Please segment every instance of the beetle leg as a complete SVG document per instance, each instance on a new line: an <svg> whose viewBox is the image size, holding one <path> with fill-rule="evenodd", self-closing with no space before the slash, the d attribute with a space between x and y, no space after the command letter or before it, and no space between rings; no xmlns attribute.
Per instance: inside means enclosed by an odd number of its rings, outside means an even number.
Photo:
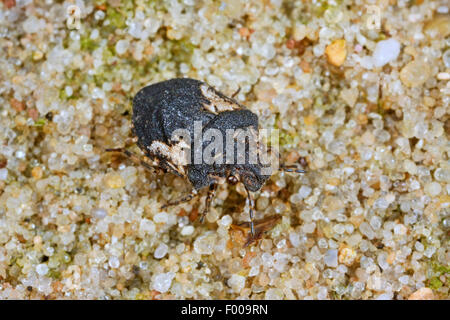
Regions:
<svg viewBox="0 0 450 320"><path fill-rule="evenodd" d="M162 161L158 159L155 159L157 163L153 163L149 157L145 156L141 158L136 154L130 151L125 149L125 147L121 148L109 148L104 150L107 152L119 152L128 157L131 161L137 165L141 165L150 171L154 171L158 169L164 171L164 172L168 171L180 177L184 176L166 161Z"/></svg>
<svg viewBox="0 0 450 320"><path fill-rule="evenodd" d="M188 195L187 195L177 200L167 202L166 204L161 207L161 209L164 209L170 206L178 205L179 204L190 201L192 199L199 194L197 192L194 188Z"/></svg>
<svg viewBox="0 0 450 320"><path fill-rule="evenodd" d="M142 165L145 168L151 171L157 169L155 168L161 169L163 169L152 164L151 164L148 158L139 158L139 156L132 152L123 148L109 148L104 151L111 152L119 152L123 154L127 157L134 163L138 165Z"/></svg>
<svg viewBox="0 0 450 320"><path fill-rule="evenodd" d="M262 238L263 234L263 232L259 230L257 234L253 236L254 235L249 236L246 242L243 247L245 248L252 244L252 243L256 242Z"/></svg>
<svg viewBox="0 0 450 320"><path fill-rule="evenodd" d="M184 176L181 172L177 170L177 168L168 161L164 159L155 159L158 161L159 167L173 174L183 178Z"/></svg>
<svg viewBox="0 0 450 320"><path fill-rule="evenodd" d="M200 222L203 223L205 215L209 212L210 207L212 199L214 196L215 192L217 188L217 184L215 183L214 183L210 185L209 188L205 202L205 207L202 213L200 218Z"/></svg>
<svg viewBox="0 0 450 320"><path fill-rule="evenodd" d="M299 169L297 165L287 165L283 163L280 163L279 165L279 169L282 171L289 172L302 173L306 173L306 171L302 169ZM270 147L265 147L267 148L265 152L268 154L272 152L272 147L268 146Z"/></svg>
<svg viewBox="0 0 450 320"><path fill-rule="evenodd" d="M249 201L249 208L250 222L250 226L252 238L255 237L254 222L254 201L252 197L250 192L244 184L247 193L247 197Z"/></svg>
<svg viewBox="0 0 450 320"><path fill-rule="evenodd" d="M241 88L240 86L234 94L233 92L232 98L233 98L240 92Z"/></svg>
<svg viewBox="0 0 450 320"><path fill-rule="evenodd" d="M281 219L281 216L277 215L278 216L271 216L258 221L255 221L256 225L255 226L255 235L253 236L249 235L245 244L244 243L244 248L250 245L255 242L259 241L262 237L264 233L273 228L276 223Z"/></svg>

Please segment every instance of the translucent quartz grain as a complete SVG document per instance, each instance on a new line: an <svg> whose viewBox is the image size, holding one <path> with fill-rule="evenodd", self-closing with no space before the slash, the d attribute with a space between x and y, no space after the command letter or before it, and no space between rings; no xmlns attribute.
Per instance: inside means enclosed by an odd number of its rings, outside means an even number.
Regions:
<svg viewBox="0 0 450 320"><path fill-rule="evenodd" d="M168 273L162 273L155 276L153 282L151 289L153 289L157 291L162 293L167 292L172 284L172 281L175 276L175 273L171 272L166 272Z"/></svg>
<svg viewBox="0 0 450 320"><path fill-rule="evenodd" d="M426 62L419 60L414 60L406 65L400 72L400 78L404 85L411 87L417 87L425 83L428 79L431 71L429 66Z"/></svg>
<svg viewBox="0 0 450 320"><path fill-rule="evenodd" d="M97 208L92 211L93 218L94 217L98 219L102 219L106 217L107 215L107 211L105 209L101 208Z"/></svg>
<svg viewBox="0 0 450 320"><path fill-rule="evenodd" d="M193 234L195 229L194 228L193 226L189 225L182 227L180 234L184 236L188 236Z"/></svg>
<svg viewBox="0 0 450 320"><path fill-rule="evenodd" d="M0 179L1 181L5 181L7 179L8 175L8 169L4 168L3 168L1 169L0 170Z"/></svg>
<svg viewBox="0 0 450 320"><path fill-rule="evenodd" d="M198 237L197 238L194 243L194 249L197 253L201 254L205 254L207 255L212 253L213 251L213 244L212 240L214 239L214 235L212 232L208 232Z"/></svg>
<svg viewBox="0 0 450 320"><path fill-rule="evenodd" d="M0 136L3 143L0 153L0 278L8 278L9 285L0 286L0 299L87 299L430 299L445 299L449 288L442 270L447 258L445 242L450 226L448 211L450 180L448 157L448 84L450 63L448 6L427 1L397 10L393 1L385 3L382 23L389 36L383 37L378 29L366 28L370 18L363 2L349 1L348 6L327 6L323 12L311 1L294 4L287 13L282 1L167 1L146 7L141 0L130 6L119 6L120 0L109 0L95 7L76 0L82 12L80 31L66 26L66 4L27 0L3 2L0 18L0 46L1 89ZM202 196L182 205L161 209L162 204L190 188L189 180L147 170L119 154L106 152L106 148L128 147L133 96L145 85L180 76L204 80L228 96L241 88L235 98L259 116L259 128L279 129L279 160L298 165L307 170L304 175L275 173L259 191L254 193L256 221L278 214L282 219L251 246L243 248L249 232L236 226L248 220L244 189L221 184L204 223L192 220L203 205ZM138 146L129 146L129 150L141 155ZM242 17L249 17L250 23L244 24Z"/></svg>
<svg viewBox="0 0 450 320"><path fill-rule="evenodd" d="M441 185L437 182L430 182L425 185L425 191L430 197L434 197L440 194L442 189Z"/></svg>
<svg viewBox="0 0 450 320"><path fill-rule="evenodd" d="M234 292L239 292L244 288L246 279L244 276L233 274L228 281L228 285L231 287Z"/></svg>
<svg viewBox="0 0 450 320"><path fill-rule="evenodd" d="M283 292L279 289L275 288L271 288L266 291L264 299L269 300L282 300L284 296Z"/></svg>
<svg viewBox="0 0 450 320"><path fill-rule="evenodd" d="M45 264L40 264L36 266L36 271L39 275L43 276L47 274L49 270L48 266Z"/></svg>
<svg viewBox="0 0 450 320"><path fill-rule="evenodd" d="M326 252L324 256L324 262L327 266L332 267L334 268L338 266L338 250L334 249L331 249Z"/></svg>
<svg viewBox="0 0 450 320"><path fill-rule="evenodd" d="M160 259L164 257L168 252L168 247L165 243L161 243L155 250L154 255L155 259Z"/></svg>
<svg viewBox="0 0 450 320"><path fill-rule="evenodd" d="M372 56L373 60L374 67L381 67L390 62L396 60L400 52L400 44L395 38L391 38L386 40L382 40L378 42Z"/></svg>

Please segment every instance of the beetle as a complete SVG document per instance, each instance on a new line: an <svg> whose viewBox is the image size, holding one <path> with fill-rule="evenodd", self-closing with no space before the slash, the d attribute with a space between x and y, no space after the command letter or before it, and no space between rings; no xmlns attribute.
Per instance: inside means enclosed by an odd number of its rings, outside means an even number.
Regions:
<svg viewBox="0 0 450 320"><path fill-rule="evenodd" d="M132 129L134 140L145 155L141 158L124 147L105 150L120 152L149 169L155 166L189 180L192 186L192 192L180 199L168 202L163 208L189 201L197 195L202 188L208 190L204 209L199 220L202 221L209 208L218 184L226 182L233 185L240 182L244 185L249 203L250 229L252 237L256 239L254 223L254 203L251 193L260 190L270 176L265 170L270 164L264 163L259 159L250 161L254 151L247 144L240 151L242 155L241 161L223 161L229 156L235 160L235 156L239 157L239 153L237 140L227 140L227 133L234 132L234 138L244 131L243 141L247 143L255 143L260 151L261 144L255 135L258 129L258 116L252 112L233 98L228 97L202 81L189 78L175 78L146 86L139 90L133 99ZM203 153L212 141L225 148L221 150L213 149L210 154L213 161L206 161ZM202 134L212 132L216 134L208 140L201 140L195 145L198 140L195 133L198 128ZM279 167L285 171L302 173L306 172L293 166L283 166ZM199 161L193 161L199 153L202 154ZM180 129L184 135L179 135Z"/></svg>

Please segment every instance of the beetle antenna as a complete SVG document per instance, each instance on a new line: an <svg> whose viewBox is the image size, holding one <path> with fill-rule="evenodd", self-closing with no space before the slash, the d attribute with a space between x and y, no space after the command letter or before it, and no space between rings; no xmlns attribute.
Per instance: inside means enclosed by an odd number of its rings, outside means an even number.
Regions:
<svg viewBox="0 0 450 320"><path fill-rule="evenodd" d="M250 222L250 226L252 238L255 237L254 222L254 202L250 192L245 184L244 184L247 194L247 199L249 200L249 204L250 210L249 208Z"/></svg>
<svg viewBox="0 0 450 320"><path fill-rule="evenodd" d="M198 195L197 191L194 188L191 192L183 197L176 200L170 201L165 204L161 206L161 209L165 209L171 206L179 205L179 204L187 202L194 198L194 197Z"/></svg>
<svg viewBox="0 0 450 320"><path fill-rule="evenodd" d="M298 169L298 167L294 165L287 165L281 164L280 167L281 170L287 172L302 173L306 173L306 171L302 169Z"/></svg>
<svg viewBox="0 0 450 320"><path fill-rule="evenodd" d="M125 147L121 147L123 148L108 148L104 150L107 152L116 152L120 153L128 158L134 163L137 165L141 165L145 168L150 171L155 171L155 168L148 159L144 157L142 158L141 158L136 154L130 151L125 149Z"/></svg>
<svg viewBox="0 0 450 320"><path fill-rule="evenodd" d="M214 197L218 184L216 183L214 183L210 185L209 188L205 202L205 207L200 217L200 222L203 223L205 216L209 211L210 209L212 198Z"/></svg>

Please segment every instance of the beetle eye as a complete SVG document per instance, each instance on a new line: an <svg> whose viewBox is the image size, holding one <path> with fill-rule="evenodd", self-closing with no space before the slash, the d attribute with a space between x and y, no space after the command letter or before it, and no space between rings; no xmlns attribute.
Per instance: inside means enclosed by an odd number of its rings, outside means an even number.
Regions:
<svg viewBox="0 0 450 320"><path fill-rule="evenodd" d="M237 177L233 176L228 176L227 181L229 184L234 185L238 183L238 181Z"/></svg>

